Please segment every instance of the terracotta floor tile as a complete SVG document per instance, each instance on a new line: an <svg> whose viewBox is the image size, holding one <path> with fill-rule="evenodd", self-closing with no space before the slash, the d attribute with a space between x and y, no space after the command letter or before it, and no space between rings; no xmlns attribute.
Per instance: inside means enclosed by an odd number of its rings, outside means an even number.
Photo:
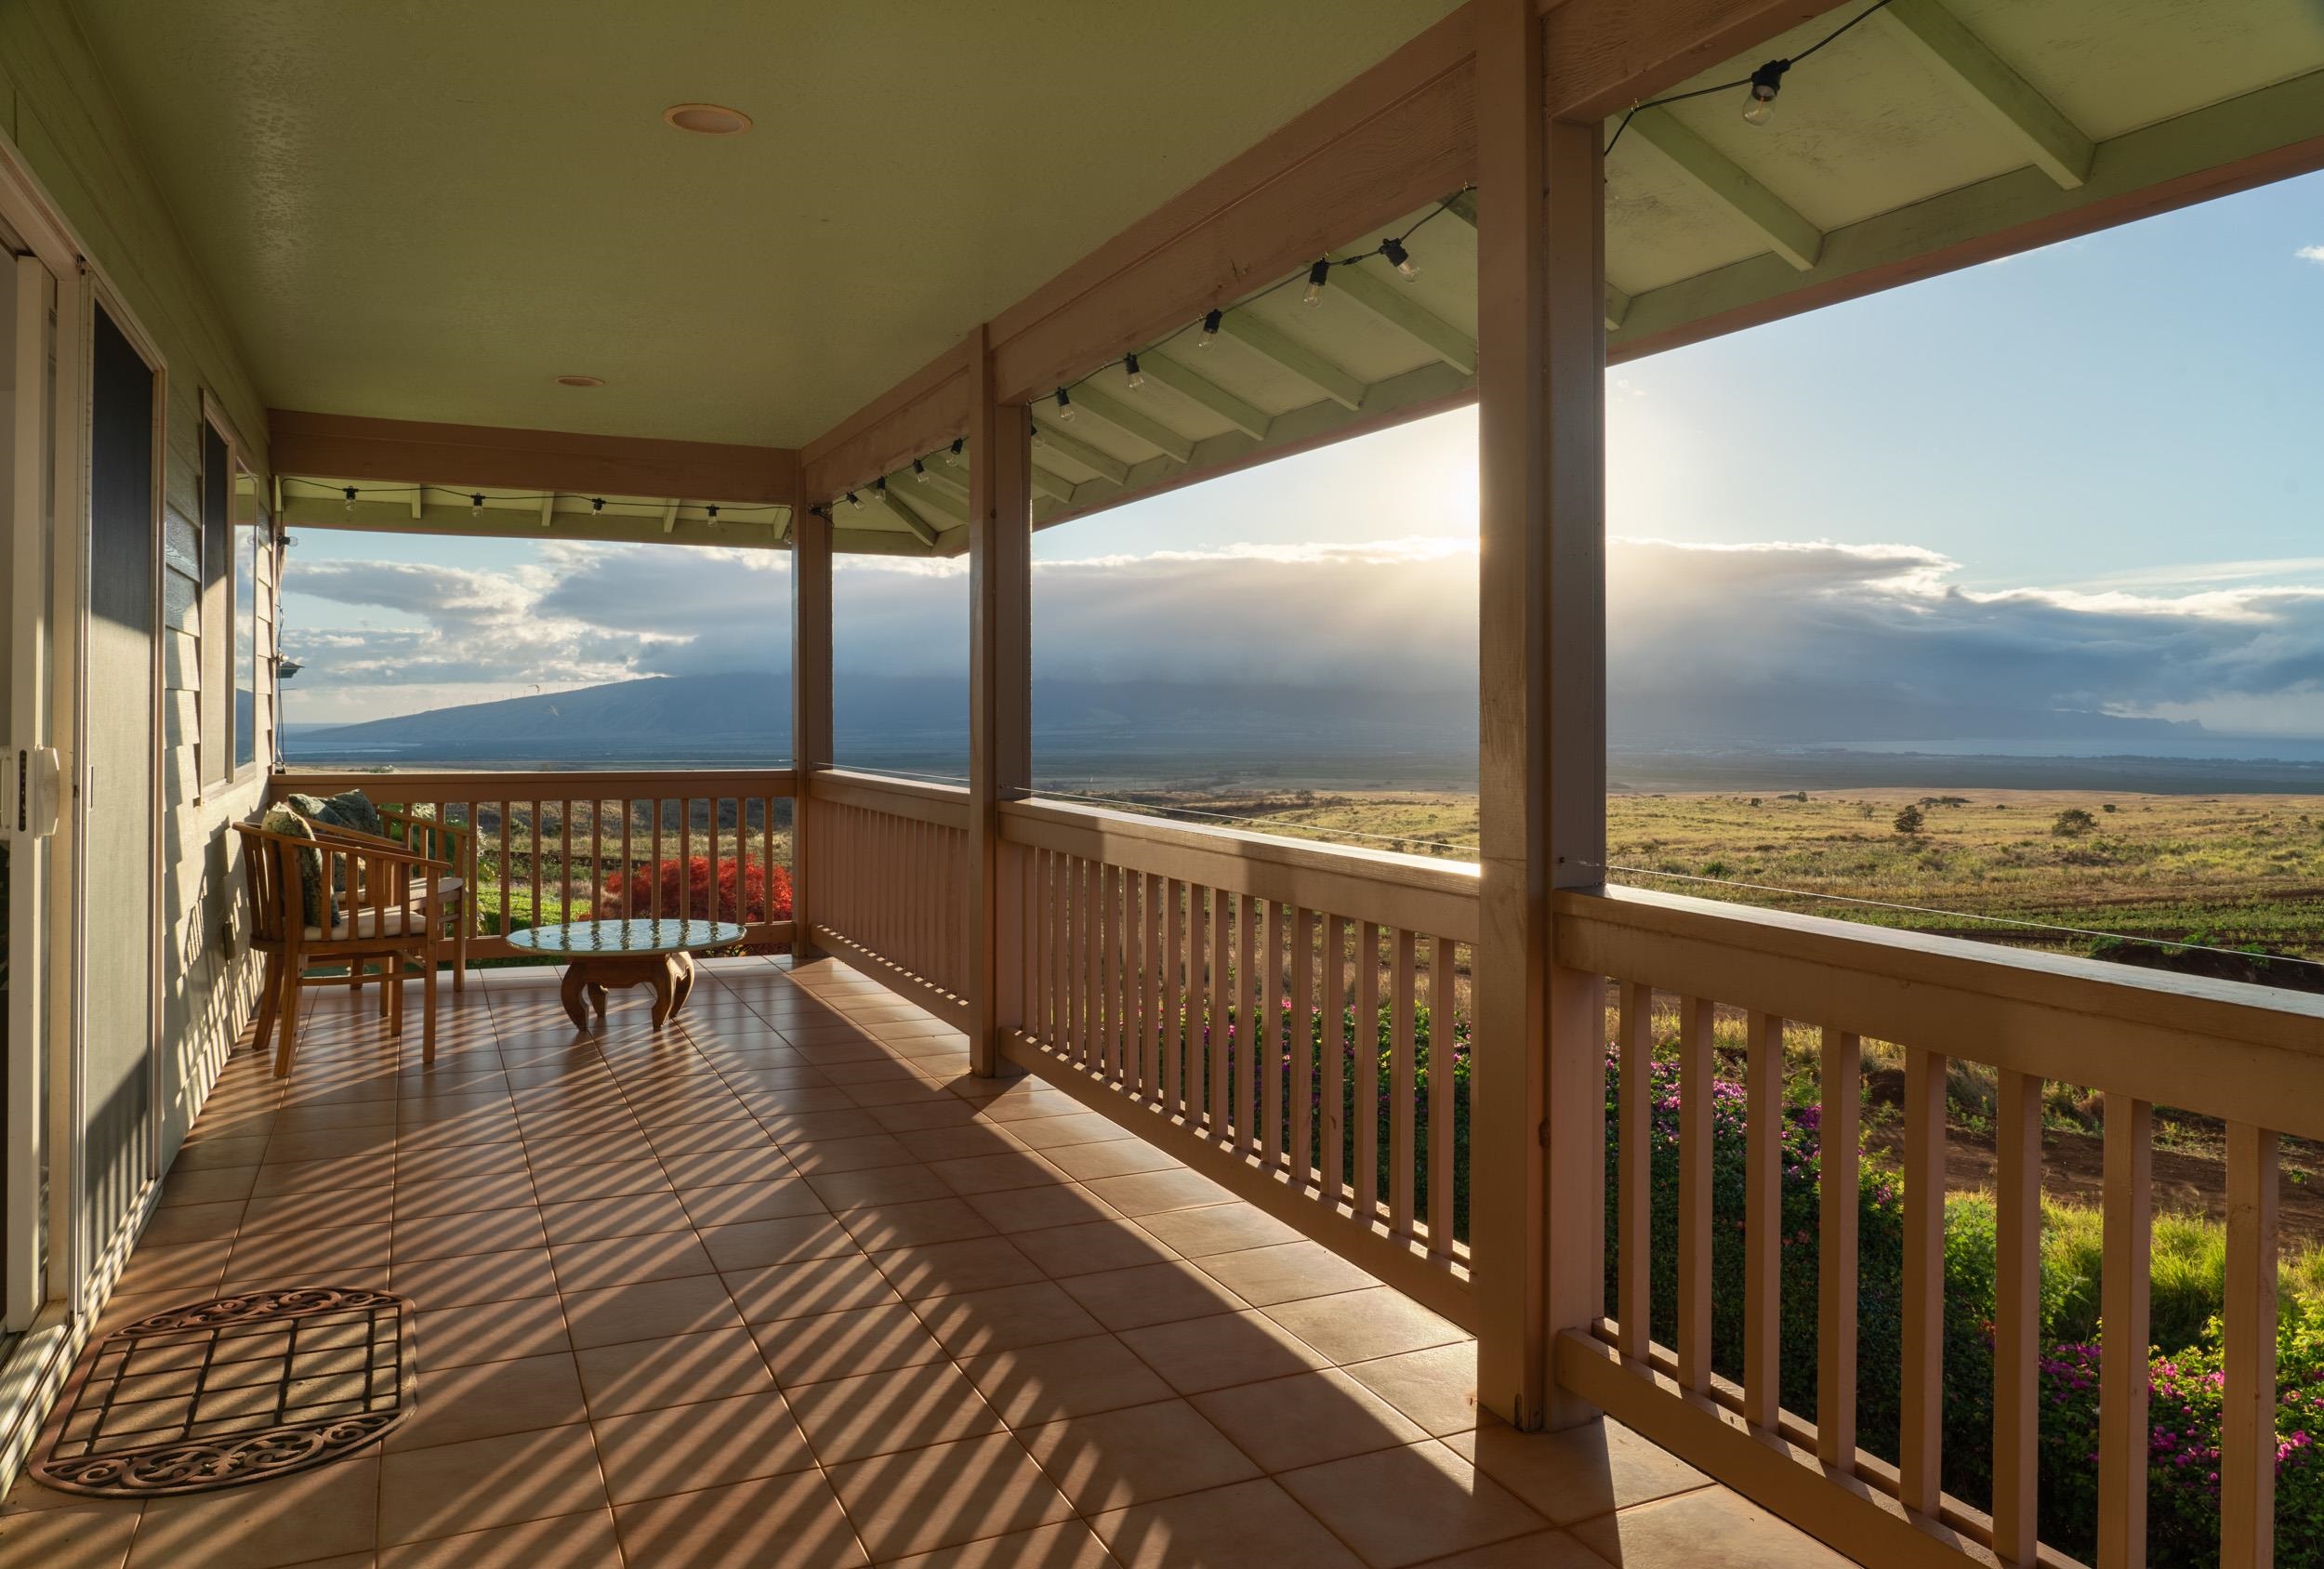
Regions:
<svg viewBox="0 0 2324 1569"><path fill-rule="evenodd" d="M675 1193L665 1191L614 1195L542 1206L539 1216L549 1242L561 1243L692 1229L692 1222Z"/></svg>
<svg viewBox="0 0 2324 1569"><path fill-rule="evenodd" d="M939 1360L947 1353L907 1306L898 1301L753 1325L753 1333L778 1384L788 1387Z"/></svg>
<svg viewBox="0 0 2324 1569"><path fill-rule="evenodd" d="M1127 1139L1132 1136L1110 1119L1090 1112L1062 1115L1044 1115L1008 1122L1009 1131L1027 1147L1042 1151L1080 1144Z"/></svg>
<svg viewBox="0 0 2324 1569"><path fill-rule="evenodd" d="M234 1569L263 1569L371 1549L377 1530L383 1458L368 1452L311 1470L271 1479L258 1485L149 1499L127 1560L131 1569L199 1569L233 1564Z"/></svg>
<svg viewBox="0 0 2324 1569"><path fill-rule="evenodd" d="M823 1464L829 1468L849 1460L994 1431L1002 1428L1001 1419L963 1374L949 1362L938 1362L800 1387L787 1393L791 1408Z"/></svg>
<svg viewBox="0 0 2324 1569"><path fill-rule="evenodd" d="M1012 1428L1022 1428L1126 1406L1149 1404L1169 1398L1171 1390L1134 1352L1111 1335L1095 1335L960 1359L960 1367Z"/></svg>
<svg viewBox="0 0 2324 1569"><path fill-rule="evenodd" d="M615 1504L811 1469L815 1461L785 1401L772 1392L710 1400L644 1412L599 1417L593 1424L608 1493Z"/></svg>
<svg viewBox="0 0 2324 1569"><path fill-rule="evenodd" d="M379 1538L381 1547L602 1508L606 1501L589 1427L578 1425L389 1454L382 1458L379 1480Z"/></svg>
<svg viewBox="0 0 2324 1569"><path fill-rule="evenodd" d="M186 1204L203 1204L250 1198L261 1167L253 1165L201 1170L173 1169L165 1181L159 1202L162 1208Z"/></svg>
<svg viewBox="0 0 2324 1569"><path fill-rule="evenodd" d="M1239 1251L1201 1255L1198 1266L1250 1304L1260 1306L1373 1286L1377 1279L1314 1241L1302 1240Z"/></svg>
<svg viewBox="0 0 2324 1569"><path fill-rule="evenodd" d="M910 1299L1037 1282L1045 1278L1042 1270L1008 1237L984 1236L891 1249L870 1255L870 1262L884 1273L899 1296Z"/></svg>
<svg viewBox="0 0 2324 1569"><path fill-rule="evenodd" d="M544 1206L670 1190L672 1184L658 1160L645 1159L553 1168L535 1174L533 1183L538 1202Z"/></svg>
<svg viewBox="0 0 2324 1569"><path fill-rule="evenodd" d="M1357 1362L1468 1339L1464 1331L1392 1289L1383 1286L1274 1305L1261 1310L1338 1364Z"/></svg>
<svg viewBox="0 0 2324 1569"><path fill-rule="evenodd" d="M611 1510L598 1509L389 1548L378 1556L378 1569L616 1569L623 1563Z"/></svg>
<svg viewBox="0 0 2324 1569"><path fill-rule="evenodd" d="M890 1561L891 1569L1114 1569L1114 1561L1086 1523L1076 1521L1063 1522Z"/></svg>
<svg viewBox="0 0 2324 1569"><path fill-rule="evenodd" d="M1235 1312L1246 1304L1188 1262L1169 1261L1129 1269L1066 1277L1057 1283L1110 1329L1122 1330L1160 1323Z"/></svg>
<svg viewBox="0 0 2324 1569"><path fill-rule="evenodd" d="M180 1149L173 1164L173 1170L202 1170L258 1165L267 1153L268 1139L262 1135L240 1138L223 1138L187 1142Z"/></svg>
<svg viewBox="0 0 2324 1569"><path fill-rule="evenodd" d="M1012 1233L1051 1228L1082 1225L1119 1218L1112 1207L1076 1184L1047 1184L967 1193L965 1201L998 1232Z"/></svg>
<svg viewBox="0 0 2324 1569"><path fill-rule="evenodd" d="M659 1279L716 1272L712 1259L693 1233L689 1231L551 1245L550 1251L561 1289L567 1292Z"/></svg>
<svg viewBox="0 0 2324 1569"><path fill-rule="evenodd" d="M810 1173L804 1180L826 1208L836 1213L878 1206L898 1205L953 1196L954 1190L927 1166L913 1164L876 1167L852 1170Z"/></svg>
<svg viewBox="0 0 2324 1569"><path fill-rule="evenodd" d="M1357 1569L1363 1562L1274 1482L1261 1479L1106 1512L1091 1519L1089 1524L1124 1569L1179 1569L1187 1565L1217 1566L1221 1569L1262 1569L1296 1565L1300 1569Z"/></svg>
<svg viewBox="0 0 2324 1569"><path fill-rule="evenodd" d="M914 1299L911 1306L952 1355L965 1357L1097 1334L1103 1325L1054 1283L1039 1282Z"/></svg>
<svg viewBox="0 0 2324 1569"><path fill-rule="evenodd" d="M962 1199L948 1197L850 1212L838 1219L866 1252L876 1252L904 1246L994 1234L995 1229Z"/></svg>
<svg viewBox="0 0 2324 1569"><path fill-rule="evenodd" d="M1442 1437L1477 1427L1479 1417L1475 1395L1476 1353L1473 1342L1462 1341L1347 1365L1346 1372L1434 1436ZM1473 1461L1476 1456L1463 1448L1462 1452Z"/></svg>
<svg viewBox="0 0 2324 1569"><path fill-rule="evenodd" d="M530 1176L522 1170L504 1173L447 1178L423 1181L400 1182L393 1187L393 1216L398 1221L533 1205L535 1194Z"/></svg>
<svg viewBox="0 0 2324 1569"><path fill-rule="evenodd" d="M830 1468L829 1477L868 1551L879 1561L1069 1519L1073 1509L1012 1436L997 1433L901 1453L890 1453Z"/></svg>
<svg viewBox="0 0 2324 1569"><path fill-rule="evenodd" d="M756 1118L743 1114L738 1101L736 1115L723 1122L699 1123L647 1129L645 1138L658 1156L665 1159L676 1156L738 1150L755 1150L764 1145L767 1135Z"/></svg>
<svg viewBox="0 0 2324 1569"><path fill-rule="evenodd" d="M1566 1532L1551 1530L1510 1539L1427 1562L1426 1569L1610 1569L1608 1562ZM1673 1562L1672 1569L1688 1569L1706 1561L1688 1556ZM1659 1569L1651 1560L1631 1560L1634 1569Z"/></svg>
<svg viewBox="0 0 2324 1569"><path fill-rule="evenodd" d="M814 1214L703 1228L699 1233L703 1246L720 1270L737 1270L852 1253L858 1248L838 1221L826 1215Z"/></svg>
<svg viewBox="0 0 2324 1569"><path fill-rule="evenodd" d="M1631 1565L1686 1564L1689 1569L1845 1569L1848 1561L1786 1523L1723 1488L1710 1487L1575 1524L1570 1533L1609 1563Z"/></svg>
<svg viewBox="0 0 2324 1569"><path fill-rule="evenodd" d="M1324 1369L1262 1382L1235 1385L1195 1396L1192 1404L1265 1470L1274 1472L1419 1441L1429 1435L1388 1404L1338 1369Z"/></svg>
<svg viewBox="0 0 2324 1569"><path fill-rule="evenodd" d="M1174 1401L1091 1414L1018 1431L1018 1436L1059 1489L1086 1515L1258 1477L1261 1468L1185 1401Z"/></svg>
<svg viewBox="0 0 2324 1569"><path fill-rule="evenodd" d="M547 1242L539 1210L530 1204L495 1210L454 1213L409 1220L399 1217L392 1230L392 1255L397 1263L539 1246Z"/></svg>
<svg viewBox="0 0 2324 1569"><path fill-rule="evenodd" d="M892 1135L917 1158L931 1163L1023 1154L1025 1149L1002 1127L983 1123L967 1126L897 1128ZM896 1109L883 1109L879 1114L884 1123Z"/></svg>
<svg viewBox="0 0 2324 1569"><path fill-rule="evenodd" d="M1171 1249L1135 1222L1117 1219L1012 1233L1010 1240L1050 1277L1085 1274L1169 1261L1176 1257Z"/></svg>
<svg viewBox="0 0 2324 1569"><path fill-rule="evenodd" d="M161 1246L198 1242L212 1242L232 1237L239 1229L247 1201L237 1199L157 1207L139 1234L139 1241ZM351 1220L339 1219L330 1224L350 1224ZM379 1219L385 1219L383 1203Z"/></svg>
<svg viewBox="0 0 2324 1569"><path fill-rule="evenodd" d="M1299 1232L1251 1206L1236 1203L1148 1213L1139 1218L1140 1224L1186 1257L1193 1258L1292 1244L1301 1241Z"/></svg>
<svg viewBox="0 0 2324 1569"><path fill-rule="evenodd" d="M1328 1360L1257 1310L1227 1314L1188 1319L1124 1331L1119 1338L1179 1392L1187 1394L1328 1366Z"/></svg>
<svg viewBox="0 0 2324 1569"><path fill-rule="evenodd" d="M516 1300L421 1310L416 1332L422 1369L429 1370L562 1351L570 1349L564 1313L558 1297L546 1295Z"/></svg>
<svg viewBox="0 0 2324 1569"><path fill-rule="evenodd" d="M796 1173L788 1157L770 1143L755 1149L712 1152L669 1157L661 1163L673 1184L682 1193L703 1190L729 1189L742 1185L773 1185L787 1180L795 1181Z"/></svg>
<svg viewBox="0 0 2324 1569"><path fill-rule="evenodd" d="M526 1160L535 1173L574 1167L632 1162L655 1158L657 1154L642 1134L613 1136L592 1134L553 1137L527 1138L522 1141Z"/></svg>
<svg viewBox="0 0 2324 1569"><path fill-rule="evenodd" d="M739 1326L742 1321L722 1281L717 1275L688 1275L566 1293L562 1297L563 1318L576 1350Z"/></svg>
<svg viewBox="0 0 2324 1569"><path fill-rule="evenodd" d="M405 1262L390 1268L391 1288L413 1299L424 1313L428 1310L555 1294L559 1283L546 1248L527 1248L508 1252Z"/></svg>
<svg viewBox="0 0 2324 1569"><path fill-rule="evenodd" d="M586 1419L588 1414L573 1354L562 1352L458 1366L423 1367L422 1397L416 1414L389 1434L384 1446L391 1452L565 1425Z"/></svg>
<svg viewBox="0 0 2324 1569"><path fill-rule="evenodd" d="M134 1249L115 1285L118 1294L143 1295L165 1291L191 1299L212 1291L223 1276L231 1248L217 1242L199 1242L166 1246L140 1246Z"/></svg>
<svg viewBox="0 0 2324 1569"><path fill-rule="evenodd" d="M1086 1111L1078 1101L1061 1090L1050 1088L1032 1078L1018 1079L998 1096L988 1098L984 1110L986 1120L999 1123L1097 1116ZM1097 1117L1120 1131L1108 1118Z"/></svg>
<svg viewBox="0 0 2324 1569"><path fill-rule="evenodd" d="M1122 1213L1135 1217L1201 1206L1234 1203L1234 1193L1188 1168L1178 1167L1084 1179L1089 1189Z"/></svg>
<svg viewBox="0 0 2324 1569"><path fill-rule="evenodd" d="M75 1499L68 1504L38 1511L0 1514L0 1561L29 1569L122 1569L139 1523L139 1510L112 1508L96 1499Z"/></svg>
<svg viewBox="0 0 2324 1569"><path fill-rule="evenodd" d="M620 1505L614 1511L631 1564L692 1569L844 1569L868 1562L849 1519L821 1472L808 1471L743 1482L705 1491Z"/></svg>
<svg viewBox="0 0 2324 1569"><path fill-rule="evenodd" d="M321 1269L354 1269L389 1263L391 1228L382 1224L266 1233L237 1238L227 1259L226 1275L231 1279L262 1279L271 1274L287 1274ZM191 1245L217 1248L218 1243Z"/></svg>
<svg viewBox="0 0 2324 1569"><path fill-rule="evenodd" d="M815 1175L880 1167L917 1164L916 1157L895 1137L882 1130L838 1136L825 1135L819 1129L840 1127L838 1117L856 1119L846 1126L861 1125L876 1130L878 1126L862 1112L851 1112L825 1117L792 1119L796 1124L815 1123L808 1137L786 1137L781 1125L774 1127L775 1137L795 1167L802 1174Z"/></svg>
<svg viewBox="0 0 2324 1569"><path fill-rule="evenodd" d="M459 1146L454 1148L401 1152L395 1165L395 1180L399 1184L522 1172L528 1169L527 1152L522 1141L511 1140L500 1143Z"/></svg>
<svg viewBox="0 0 2324 1569"><path fill-rule="evenodd" d="M1145 1141L1136 1139L1063 1146L1044 1157L1076 1180L1081 1180L1179 1168L1182 1163Z"/></svg>
<svg viewBox="0 0 2324 1569"><path fill-rule="evenodd" d="M297 1162L382 1153L395 1149L398 1141L393 1126L357 1128L329 1128L272 1135L266 1142L265 1158L268 1163Z"/></svg>
<svg viewBox="0 0 2324 1569"><path fill-rule="evenodd" d="M1433 1440L1281 1473L1274 1480L1359 1552L1374 1569L1391 1569L1540 1530L1548 1523L1441 1443Z"/></svg>
<svg viewBox="0 0 2324 1569"><path fill-rule="evenodd" d="M1707 1485L1711 1479L1616 1422L1604 1419L1552 1433L1519 1433L1488 1414L1474 1431L1458 1432L1446 1440L1448 1445L1550 1520L1562 1525Z"/></svg>
<svg viewBox="0 0 2324 1569"><path fill-rule="evenodd" d="M775 1387L747 1329L732 1328L587 1348L574 1353L591 1415L598 1417L654 1409L724 1396L766 1392Z"/></svg>

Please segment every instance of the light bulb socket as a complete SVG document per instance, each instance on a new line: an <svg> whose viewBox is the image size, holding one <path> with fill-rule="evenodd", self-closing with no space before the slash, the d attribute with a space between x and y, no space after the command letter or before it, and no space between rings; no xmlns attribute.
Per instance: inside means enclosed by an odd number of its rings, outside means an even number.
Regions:
<svg viewBox="0 0 2324 1569"><path fill-rule="evenodd" d="M1756 103L1770 103L1778 96L1783 77L1790 67L1791 61L1786 58L1765 61L1752 73L1750 79L1750 96Z"/></svg>
<svg viewBox="0 0 2324 1569"><path fill-rule="evenodd" d="M706 518L710 523L715 524L718 521L720 509L716 504L706 507Z"/></svg>
<svg viewBox="0 0 2324 1569"><path fill-rule="evenodd" d="M852 508L859 510L863 509L865 504L855 491L850 491L845 494L845 500Z"/></svg>
<svg viewBox="0 0 2324 1569"><path fill-rule="evenodd" d="M1074 409L1068 389L1061 385L1055 391L1056 418L1061 422L1070 422L1074 417Z"/></svg>
<svg viewBox="0 0 2324 1569"><path fill-rule="evenodd" d="M1408 281L1418 277L1418 270L1411 261L1406 248L1399 239L1392 237L1381 241L1380 253L1402 277Z"/></svg>
<svg viewBox="0 0 2324 1569"><path fill-rule="evenodd" d="M606 505L602 497L592 498L592 513L597 514L601 514Z"/></svg>
<svg viewBox="0 0 2324 1569"><path fill-rule="evenodd" d="M1133 352L1126 355L1124 364L1127 376L1127 384L1129 389L1136 389L1142 388L1145 382L1137 354Z"/></svg>
<svg viewBox="0 0 2324 1569"><path fill-rule="evenodd" d="M1196 349L1207 350L1212 348L1219 333L1222 320L1222 310L1213 309L1205 314L1196 345Z"/></svg>
<svg viewBox="0 0 2324 1569"><path fill-rule="evenodd" d="M1303 297L1303 303L1310 306L1319 305L1331 266L1328 258L1319 258L1310 268L1307 278L1307 285Z"/></svg>
<svg viewBox="0 0 2324 1569"><path fill-rule="evenodd" d="M933 483L933 479L929 473L922 459L915 458L911 468L918 481L923 484Z"/></svg>

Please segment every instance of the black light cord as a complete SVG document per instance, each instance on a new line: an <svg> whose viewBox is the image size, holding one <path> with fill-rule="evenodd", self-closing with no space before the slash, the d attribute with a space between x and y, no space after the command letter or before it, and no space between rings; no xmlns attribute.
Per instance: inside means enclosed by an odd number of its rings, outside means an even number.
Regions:
<svg viewBox="0 0 2324 1569"><path fill-rule="evenodd" d="M1633 104L1622 118L1604 152L1609 155L1636 113L1641 111L1751 86L1763 73L1771 72L1777 79L1789 68L1804 60L1889 4L1891 0L1878 0L1796 56L1767 61L1757 72L1737 79Z"/></svg>

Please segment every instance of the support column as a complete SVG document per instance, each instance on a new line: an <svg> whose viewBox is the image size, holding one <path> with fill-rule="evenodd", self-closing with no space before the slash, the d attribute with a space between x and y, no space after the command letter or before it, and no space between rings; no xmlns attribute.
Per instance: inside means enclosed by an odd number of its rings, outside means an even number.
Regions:
<svg viewBox="0 0 2324 1569"><path fill-rule="evenodd" d="M1520 1428L1569 1425L1591 1413L1557 1389L1550 1365L1554 1337L1604 1312L1604 1023L1601 980L1556 965L1552 890L1600 884L1604 844L1604 373L1601 127L1546 119L1541 21L1534 0L1483 0L1477 61L1479 160L1480 543L1482 939L1472 957L1479 1083L1472 1152L1481 1404Z"/></svg>
<svg viewBox="0 0 2324 1569"><path fill-rule="evenodd" d="M981 326L966 346L972 393L969 426L971 563L971 822L968 894L970 1046L972 1073L988 1077L998 1073L1002 1033L1021 1021L1023 1006L1012 986L1022 916L1010 893L1014 884L1000 838L999 803L1030 793L1032 770L1030 736L1031 464L1029 415L1023 405L997 405L985 332Z"/></svg>
<svg viewBox="0 0 2324 1569"><path fill-rule="evenodd" d="M792 858L795 966L821 956L812 943L810 929L819 864L813 858L814 816L812 800L813 775L832 764L832 528L828 518L810 513L803 496L794 502L792 517L792 751L796 780Z"/></svg>

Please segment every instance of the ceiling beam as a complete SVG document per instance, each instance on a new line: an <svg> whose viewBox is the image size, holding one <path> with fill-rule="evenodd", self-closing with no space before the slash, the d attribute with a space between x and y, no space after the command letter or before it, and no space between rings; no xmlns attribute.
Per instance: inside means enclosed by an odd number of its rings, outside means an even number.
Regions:
<svg viewBox="0 0 2324 1569"><path fill-rule="evenodd" d="M1832 0L1536 0L1544 13L1545 109L1550 119L1604 120L1737 57L1753 53L1789 29L1823 18L1833 10Z"/></svg>
<svg viewBox="0 0 2324 1569"><path fill-rule="evenodd" d="M558 494L552 491L543 495L540 504L539 526L543 531L551 528L555 521Z"/></svg>
<svg viewBox="0 0 2324 1569"><path fill-rule="evenodd" d="M415 487L411 494L410 505L412 514L416 519L422 515L426 503L427 485L422 484Z"/></svg>
<svg viewBox="0 0 2324 1569"><path fill-rule="evenodd" d="M676 500L668 500L665 505L662 521L663 534L667 534L673 532L680 504Z"/></svg>
<svg viewBox="0 0 2324 1569"><path fill-rule="evenodd" d="M1434 352L1439 358L1465 373L1474 373L1477 361L1476 339L1415 302L1398 283L1392 281L1368 265L1333 270L1332 284L1360 305Z"/></svg>
<svg viewBox="0 0 2324 1569"><path fill-rule="evenodd" d="M1814 272L1798 274L1770 256L1757 257L1635 296L1613 355L1624 360L1702 340L2298 175L2324 169L2324 71L2317 71L2098 143L2089 178L2081 187L2063 191L2038 168L2024 167L1831 231Z"/></svg>
<svg viewBox="0 0 2324 1569"><path fill-rule="evenodd" d="M1695 187L1730 210L1765 240L1767 246L1802 272L1816 267L1824 242L1822 232L1738 165L1663 110L1645 110L1635 115L1628 138L1656 151Z"/></svg>
<svg viewBox="0 0 2324 1569"><path fill-rule="evenodd" d="M1075 486L1071 481L1036 463L1032 470L1033 488L1038 493L1051 497L1063 503L1070 504L1074 495Z"/></svg>
<svg viewBox="0 0 2324 1569"><path fill-rule="evenodd" d="M907 486L912 504L941 515L951 524L965 525L968 521L968 508L956 490L948 486L944 479L931 471L925 483L918 474L900 480L891 480L891 494L898 494Z"/></svg>
<svg viewBox="0 0 2324 1569"><path fill-rule="evenodd" d="M739 503L773 503L788 500L799 472L798 454L787 449L531 429L403 421L275 409L268 413L269 461L274 472L357 482L425 484L460 491L495 488L611 496L701 496Z"/></svg>
<svg viewBox="0 0 2324 1569"><path fill-rule="evenodd" d="M2088 178L2095 145L2053 105L1936 0L1892 0L1881 14L1891 33L1965 95L1978 110L2024 148L2034 163L2063 189L2075 189Z"/></svg>
<svg viewBox="0 0 2324 1569"><path fill-rule="evenodd" d="M1143 373L1153 380L1180 393L1254 439L1264 439L1270 420L1266 414L1170 357L1157 352L1141 357Z"/></svg>
<svg viewBox="0 0 2324 1569"><path fill-rule="evenodd" d="M1052 425L1037 422L1035 428L1037 441L1116 484L1126 482L1129 466L1120 459Z"/></svg>
<svg viewBox="0 0 2324 1569"><path fill-rule="evenodd" d="M1631 304L1631 297L1609 283L1605 287L1604 324L1608 332L1618 330L1626 320Z"/></svg>
<svg viewBox="0 0 2324 1569"><path fill-rule="evenodd" d="M913 511L907 504L883 489L875 489L871 497L873 505L897 520L927 547L934 547L939 531Z"/></svg>
<svg viewBox="0 0 2324 1569"><path fill-rule="evenodd" d="M1134 436L1182 464L1193 461L1194 442L1142 410L1130 407L1102 389L1085 387L1076 402L1077 407Z"/></svg>
<svg viewBox="0 0 2324 1569"><path fill-rule="evenodd" d="M1223 331L1353 412L1361 408L1365 391L1364 384L1346 371L1298 341L1270 321L1246 310L1226 313L1221 322Z"/></svg>
<svg viewBox="0 0 2324 1569"><path fill-rule="evenodd" d="M355 533L416 535L448 538L511 538L539 541L543 531L537 508L528 504L504 507L487 505L481 517L473 515L466 494L451 504L431 500L416 519L403 500L359 501L354 514L348 514L338 494L298 494L287 493L280 514L285 525L298 530L322 529ZM646 544L688 547L720 546L770 549L781 542L775 533L764 527L713 527L700 518L680 518L670 534L662 533L660 515L616 514L610 510L603 514L580 513L558 514L556 538L604 544ZM771 513L759 509L740 520L722 515L721 524L733 521L763 524L771 521Z"/></svg>
<svg viewBox="0 0 2324 1569"><path fill-rule="evenodd" d="M835 494L867 482L875 475L890 473L966 434L970 379L969 342L965 340L944 352L800 450L800 464L805 494Z"/></svg>

